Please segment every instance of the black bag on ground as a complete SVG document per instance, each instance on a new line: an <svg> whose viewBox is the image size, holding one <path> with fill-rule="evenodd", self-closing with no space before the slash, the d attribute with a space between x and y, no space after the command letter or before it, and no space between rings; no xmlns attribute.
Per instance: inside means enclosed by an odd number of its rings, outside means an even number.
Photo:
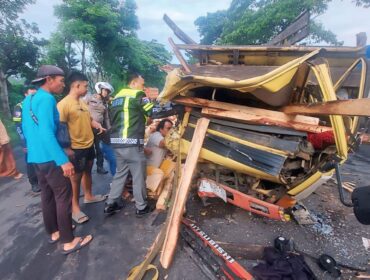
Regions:
<svg viewBox="0 0 370 280"><path fill-rule="evenodd" d="M265 247L263 260L264 259L266 263L261 263L256 266L252 268L252 273L256 280L315 280L316 278L304 260L303 256L291 253L280 252L276 249L271 247Z"/></svg>

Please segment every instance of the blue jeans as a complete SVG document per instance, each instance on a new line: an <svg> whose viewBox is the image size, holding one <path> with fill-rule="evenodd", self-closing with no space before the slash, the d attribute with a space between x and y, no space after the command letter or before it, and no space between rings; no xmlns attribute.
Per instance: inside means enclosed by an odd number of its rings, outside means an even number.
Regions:
<svg viewBox="0 0 370 280"><path fill-rule="evenodd" d="M101 141L100 144L101 149L103 153L104 158L108 161L111 175L114 176L116 172L116 159L113 148L112 149L111 145L106 144Z"/></svg>

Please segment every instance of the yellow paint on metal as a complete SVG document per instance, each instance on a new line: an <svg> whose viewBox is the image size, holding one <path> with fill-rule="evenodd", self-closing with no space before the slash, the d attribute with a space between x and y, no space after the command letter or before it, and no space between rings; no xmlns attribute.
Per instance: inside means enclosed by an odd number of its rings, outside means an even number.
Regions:
<svg viewBox="0 0 370 280"><path fill-rule="evenodd" d="M243 173L247 174L254 177L271 181L271 182L282 183L278 175L276 177L256 169L243 164L210 151L202 147L200 154L199 159L203 159L233 170ZM186 140L182 139L181 142L181 152L187 153L190 146L190 142Z"/></svg>
<svg viewBox="0 0 370 280"><path fill-rule="evenodd" d="M307 179L300 184L289 191L288 190L288 194L293 196L296 195L312 185L313 184L320 179L323 174L323 173L322 173L318 171L315 173Z"/></svg>
<svg viewBox="0 0 370 280"><path fill-rule="evenodd" d="M287 194L294 196L300 193L309 187L317 181L322 177L325 176L329 176L333 175L334 171L333 169L332 171L331 171L324 173L318 171L313 174L308 178L300 184L295 187L287 192Z"/></svg>
<svg viewBox="0 0 370 280"><path fill-rule="evenodd" d="M288 152L281 150L274 149L269 147L250 142L221 132L210 129L207 129L207 133L209 133L234 142L248 146L257 149L280 155L287 157L289 154ZM189 126L194 128L197 126L194 124L189 124Z"/></svg>
<svg viewBox="0 0 370 280"><path fill-rule="evenodd" d="M323 101L330 101L337 100L333 84L331 79L328 65L324 62L315 64L311 64L311 68L313 71L319 84L323 97ZM334 134L337 150L338 156L343 159L346 159L348 154L348 147L346 137L346 133L344 124L342 116L337 116L331 115L330 118Z"/></svg>
<svg viewBox="0 0 370 280"><path fill-rule="evenodd" d="M166 85L158 97L161 102L166 102L173 98L173 97L192 89L199 87L208 86L225 88L239 90L237 91L249 93L258 88L264 88L272 92L278 92L281 88L290 83L299 66L306 61L314 57L319 53L320 49L318 49L301 57L295 59L263 75L243 80L238 81L227 78L198 76L196 75L191 76L191 82L187 79L182 79L182 73L177 69L169 73L166 79Z"/></svg>
<svg viewBox="0 0 370 280"><path fill-rule="evenodd" d="M334 86L335 91L337 91L345 80L358 65L361 64L361 75L359 87L359 92L357 98L363 98L364 94L366 76L367 66L366 61L362 58L360 58L355 61L338 80ZM356 116L352 118L351 133L353 134L357 131L358 121L359 123L359 118L360 117Z"/></svg>
<svg viewBox="0 0 370 280"><path fill-rule="evenodd" d="M285 73L277 78L272 80L269 82L263 84L263 88L273 93L276 92L277 92L287 85L292 82L292 80L298 69L298 67L296 67Z"/></svg>

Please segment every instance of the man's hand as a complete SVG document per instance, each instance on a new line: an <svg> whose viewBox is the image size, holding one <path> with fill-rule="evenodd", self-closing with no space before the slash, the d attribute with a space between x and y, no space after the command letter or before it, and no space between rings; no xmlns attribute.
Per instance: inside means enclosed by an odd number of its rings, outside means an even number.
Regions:
<svg viewBox="0 0 370 280"><path fill-rule="evenodd" d="M61 164L62 171L63 169L63 174L65 177L69 177L75 174L75 172L73 164L70 162L68 162L66 163L62 165Z"/></svg>
<svg viewBox="0 0 370 280"><path fill-rule="evenodd" d="M102 127L102 125L94 120L92 120L91 123L92 128L94 128L100 131L96 134L98 135L106 131L106 129Z"/></svg>

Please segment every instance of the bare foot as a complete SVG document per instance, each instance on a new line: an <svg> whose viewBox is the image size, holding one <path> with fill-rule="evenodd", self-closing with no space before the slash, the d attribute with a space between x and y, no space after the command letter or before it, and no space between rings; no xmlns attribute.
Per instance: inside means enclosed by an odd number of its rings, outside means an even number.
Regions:
<svg viewBox="0 0 370 280"><path fill-rule="evenodd" d="M92 235L88 235L84 237L75 237L72 242L66 243L64 243L63 249L64 251L68 251L72 249L76 248L76 245L77 247L79 242L81 247L82 247L88 244L92 239L93 238Z"/></svg>
<svg viewBox="0 0 370 280"><path fill-rule="evenodd" d="M60 238L60 232L58 231L51 234L51 240L54 241L61 239Z"/></svg>

